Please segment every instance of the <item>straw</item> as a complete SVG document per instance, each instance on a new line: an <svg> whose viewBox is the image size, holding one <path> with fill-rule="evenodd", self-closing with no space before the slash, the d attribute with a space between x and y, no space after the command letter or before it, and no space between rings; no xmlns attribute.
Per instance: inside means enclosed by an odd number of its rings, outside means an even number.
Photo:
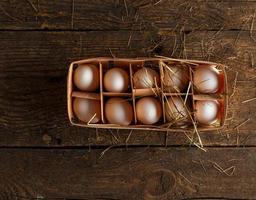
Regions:
<svg viewBox="0 0 256 200"><path fill-rule="evenodd" d="M256 96L255 98L253 98L242 101L243 104L246 103L256 100Z"/></svg>
<svg viewBox="0 0 256 200"><path fill-rule="evenodd" d="M96 112L87 123L87 125L91 125L90 124L95 117L96 117Z"/></svg>

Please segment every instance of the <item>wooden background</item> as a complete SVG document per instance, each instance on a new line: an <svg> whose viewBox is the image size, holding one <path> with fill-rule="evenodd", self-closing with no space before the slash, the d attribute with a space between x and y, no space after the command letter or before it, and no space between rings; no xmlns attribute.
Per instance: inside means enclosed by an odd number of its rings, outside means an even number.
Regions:
<svg viewBox="0 0 256 200"><path fill-rule="evenodd" d="M256 199L256 127L255 123L256 113L256 36L255 29L256 1L248 0L128 0L1 0L0 5L0 199L81 199L106 199L110 200L125 199ZM230 98L226 128L221 132L199 133L207 153L195 147L191 141L184 134L163 132L100 130L71 127L68 120L66 110L66 76L69 63L79 59L100 56L132 57L160 55L177 58L200 59L224 63L228 65L229 94Z"/></svg>

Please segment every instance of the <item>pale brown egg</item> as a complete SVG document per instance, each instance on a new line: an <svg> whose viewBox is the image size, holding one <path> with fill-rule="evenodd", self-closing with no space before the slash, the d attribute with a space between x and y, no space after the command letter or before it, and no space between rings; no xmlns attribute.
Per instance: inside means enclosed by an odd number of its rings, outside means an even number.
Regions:
<svg viewBox="0 0 256 200"><path fill-rule="evenodd" d="M101 107L100 102L99 100L89 99L79 98L75 98L73 102L73 110L75 114L78 119L84 122L96 123L100 121L101 117Z"/></svg>
<svg viewBox="0 0 256 200"><path fill-rule="evenodd" d="M104 76L104 86L106 90L106 91L111 92L125 92L128 90L129 82L129 78L128 73L124 70L120 68L113 68L109 70L108 70Z"/></svg>
<svg viewBox="0 0 256 200"><path fill-rule="evenodd" d="M196 88L198 92L205 93L214 93L218 91L219 87L219 73L217 69L213 66L200 66L196 68L193 75L194 81L194 85Z"/></svg>
<svg viewBox="0 0 256 200"><path fill-rule="evenodd" d="M133 78L134 86L136 89L149 88L154 88L155 86L155 84L156 82L158 86L160 82L159 74L156 71L152 69L147 67L143 67L134 74Z"/></svg>
<svg viewBox="0 0 256 200"><path fill-rule="evenodd" d="M172 97L168 97L166 102L165 103L165 115L166 119L168 122L177 121L177 122L186 121L188 120L188 107L186 108L184 104L184 100L183 100L179 97L175 97L176 96Z"/></svg>
<svg viewBox="0 0 256 200"><path fill-rule="evenodd" d="M142 98L136 102L136 113L138 121L142 123L143 124L148 124L146 125L154 124L159 121L162 115L162 108L160 103L159 100L156 99L152 97L144 97Z"/></svg>
<svg viewBox="0 0 256 200"><path fill-rule="evenodd" d="M120 98L116 97L118 98L110 98L105 104L105 116L108 122L112 124L115 124L125 126L130 125L133 119L133 109L131 105L126 99Z"/></svg>
<svg viewBox="0 0 256 200"><path fill-rule="evenodd" d="M219 106L219 104L217 100L199 100L195 102L195 117L197 121L201 124L208 125L210 125L217 121Z"/></svg>
<svg viewBox="0 0 256 200"><path fill-rule="evenodd" d="M81 90L90 92L94 91L98 89L100 84L99 77L99 72L98 68L94 65L90 64L82 64L75 69L74 74L74 82L77 88Z"/></svg>
<svg viewBox="0 0 256 200"><path fill-rule="evenodd" d="M164 68L163 73L164 71L163 78L163 82L164 90L167 92L181 92L188 87L189 79L189 73L188 68L182 65L175 65L171 66L171 65L169 66Z"/></svg>

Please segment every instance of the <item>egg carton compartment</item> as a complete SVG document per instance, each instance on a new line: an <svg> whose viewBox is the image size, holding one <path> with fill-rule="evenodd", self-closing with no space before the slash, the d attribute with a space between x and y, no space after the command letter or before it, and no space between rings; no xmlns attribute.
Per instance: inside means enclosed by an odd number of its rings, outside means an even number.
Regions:
<svg viewBox="0 0 256 200"><path fill-rule="evenodd" d="M161 79L161 83L163 91L163 92L168 93L177 93L177 94L181 93L185 93L189 90L190 90L192 79L191 74L191 70L192 64L187 63L183 63L175 61L160 61L159 66L160 64Z"/></svg>
<svg viewBox="0 0 256 200"><path fill-rule="evenodd" d="M114 96L107 95L103 95L102 108L103 106L102 112L103 110L103 120L102 120L105 124L105 125L109 127L122 126L130 126L136 124L135 122L135 118L133 102L132 94L129 94L120 96L112 95ZM118 124L113 122L120 122L121 119L121 122L125 122L121 125L116 125Z"/></svg>
<svg viewBox="0 0 256 200"><path fill-rule="evenodd" d="M219 64L198 64L197 66L193 66L191 72L192 70L192 78L194 93L197 94L225 94L227 93L226 88L227 83L224 66Z"/></svg>
<svg viewBox="0 0 256 200"><path fill-rule="evenodd" d="M223 127L225 122L225 120L227 113L226 98L222 97L224 96L219 94L211 95L207 95L203 94L205 95L194 95L193 99L194 103L194 114L195 122L197 123L198 127L202 129L203 130L213 130L219 127Z"/></svg>
<svg viewBox="0 0 256 200"><path fill-rule="evenodd" d="M102 90L105 94L110 93L132 93L131 80L131 78L130 63L126 61L119 61L112 60L108 61L104 61L100 62L101 70L101 80ZM111 83L111 78L115 77L113 78L115 78Z"/></svg>
<svg viewBox="0 0 256 200"><path fill-rule="evenodd" d="M91 125L100 124L103 122L103 118L101 110L102 110L101 102L101 98L99 93L86 93L82 92L74 91L71 96L71 103L72 107L71 108L70 115L72 122L76 124ZM89 115L84 115L85 111ZM77 111L80 110L79 112Z"/></svg>
<svg viewBox="0 0 256 200"><path fill-rule="evenodd" d="M81 72L81 70L80 66L81 67L85 65L91 65L95 67L96 67L97 71L98 72L94 72L98 75L96 77L94 73L94 76L98 81L100 83L100 78L101 80L100 73L100 63L98 61L94 60L90 62L83 61L85 62L78 62L74 64L73 64L72 68L73 72L72 83L71 88L72 86L72 91L80 91L85 93L85 90L81 88L81 85L80 88L75 84L75 79L78 79L79 77L76 78L77 74L76 75L76 70L79 70L79 67ZM89 91L87 91L86 92L89 93L96 93L100 92L100 85L101 84L99 84L96 89L93 89Z"/></svg>
<svg viewBox="0 0 256 200"><path fill-rule="evenodd" d="M146 96L135 96L134 99L134 105L133 103L134 108L135 120L135 124L141 127L145 126L152 127L157 127L163 124L163 117L164 115L162 105L162 100L161 96L152 95L148 95Z"/></svg>
<svg viewBox="0 0 256 200"><path fill-rule="evenodd" d="M173 127L188 128L192 128L193 126L194 119L193 100L193 95L191 94L181 94L165 93L163 99L163 104L164 122L163 127L167 127L168 128Z"/></svg>
<svg viewBox="0 0 256 200"><path fill-rule="evenodd" d="M88 127L107 128L128 129L136 129L164 131L174 131L178 132L187 131L194 131L196 125L198 131L216 130L223 127L226 118L227 102L227 80L225 70L225 66L219 64L202 61L188 60L165 58L113 58L105 58L101 57L77 61L72 63L69 68L67 90L68 108L69 119L73 125ZM74 72L77 67L84 64L93 64L99 69L100 87L93 91L80 91L74 84ZM120 98L128 101L132 109L132 119L129 125L110 124L106 118L106 103L113 98ZM203 67L207 67L213 64L218 71L219 89L216 93L201 93L197 91L197 88L194 84L194 73L198 66ZM92 123L86 123L78 119L73 112L73 102L75 98L92 99L96 100L100 102L100 109L101 117L100 121L94 124ZM141 107L141 106L136 105L140 99L152 97L160 102L161 112L162 110L161 116L157 122L152 124L143 123L137 116L136 108ZM116 67L122 69L128 74L129 80L129 87L127 91L121 92L110 92L105 90L104 83L104 76L108 70L115 68ZM166 100L169 98L176 98L177 96L187 102L186 103L187 107L190 111L191 116L189 120L184 123L176 123L174 119L172 122L166 120ZM207 100L217 101L218 106L218 119L209 125L202 124L195 116L197 102ZM151 88L137 88L134 84L134 74L145 67L152 69L157 73L160 78L159 82ZM183 68L187 71L186 75L181 76L181 82L186 83L184 88L180 90L169 90L164 83L164 78L166 67L171 68L178 67L178 69Z"/></svg>
<svg viewBox="0 0 256 200"><path fill-rule="evenodd" d="M160 74L159 61L157 60L146 60L148 61L136 62L131 62L130 65L130 72L132 80L132 88L134 93L139 93L137 94L144 93L147 89L156 90L161 88L160 78Z"/></svg>

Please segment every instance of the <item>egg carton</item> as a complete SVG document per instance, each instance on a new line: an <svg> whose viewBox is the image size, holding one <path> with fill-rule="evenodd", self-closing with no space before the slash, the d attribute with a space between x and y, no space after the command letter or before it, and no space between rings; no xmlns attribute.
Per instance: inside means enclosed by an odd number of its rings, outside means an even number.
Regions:
<svg viewBox="0 0 256 200"><path fill-rule="evenodd" d="M209 131L221 129L224 125L227 113L228 98L227 91L227 78L224 65L216 63L203 61L194 60L176 59L163 57L145 58L110 58L101 57L97 58L93 58L76 61L71 63L68 74L67 85L67 106L69 119L72 125L83 127L100 128L127 129L147 130L164 131L173 131L177 132L192 131L196 129L199 131ZM189 83L183 91L179 92L167 90L164 86L162 78L160 80L160 84L158 87L142 89L138 89L134 88L133 79L134 73L142 67L150 67L154 69L163 77L165 66L179 65L186 66L189 71ZM134 119L130 125L124 126L108 123L105 117L104 108L104 104L110 97L119 97L127 99L133 107L133 115ZM99 68L100 87L97 91L89 92L80 91L74 84L73 79L74 70L81 64L93 64ZM136 112L136 103L141 97L150 96L157 98L161 103L163 114L160 120L156 124L150 125L141 124L137 119ZM199 66L207 67L212 66L218 70L219 74L219 90L212 94L208 93L202 93L198 92L196 87L193 83L193 71ZM73 100L78 97L79 98L91 99L100 101L101 109L101 119L99 123L86 123L79 120L75 115L73 109ZM130 78L130 86L127 92L122 93L108 92L104 90L103 79L105 72L114 67L118 67L127 71ZM190 115L190 119L185 122L167 122L165 114L166 108L165 103L167 97L177 97L181 98L187 102ZM213 100L217 102L219 106L218 115L215 122L209 125L200 124L195 117L196 108L195 107L196 102L202 100Z"/></svg>

